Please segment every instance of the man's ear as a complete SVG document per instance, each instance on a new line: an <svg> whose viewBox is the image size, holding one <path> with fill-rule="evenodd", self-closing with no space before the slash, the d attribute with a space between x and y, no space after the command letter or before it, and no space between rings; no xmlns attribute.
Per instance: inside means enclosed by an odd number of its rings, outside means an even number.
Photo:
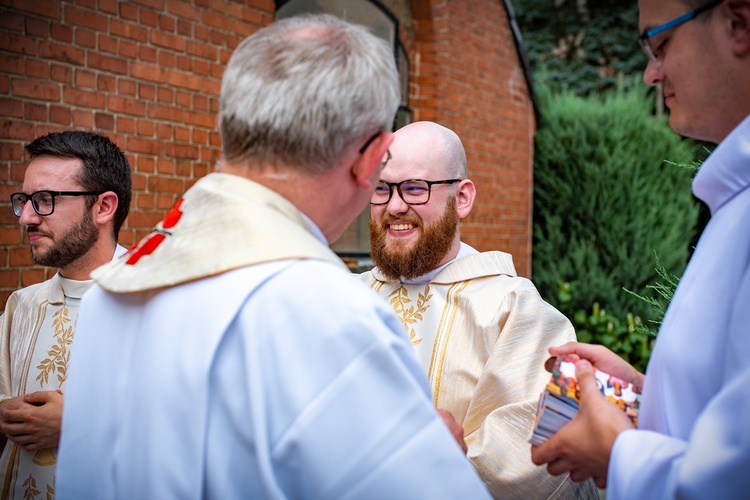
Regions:
<svg viewBox="0 0 750 500"><path fill-rule="evenodd" d="M465 179L460 182L457 194L457 211L460 219L465 218L471 212L476 195L476 190L475 186L471 180Z"/></svg>
<svg viewBox="0 0 750 500"><path fill-rule="evenodd" d="M730 32L733 54L738 57L748 57L750 54L750 0L726 0L725 10L729 12L731 25Z"/></svg>
<svg viewBox="0 0 750 500"><path fill-rule="evenodd" d="M393 140L393 132L388 132L381 134L367 146L365 150L354 163L351 168L352 175L357 185L364 189L371 189L379 178L382 163Z"/></svg>
<svg viewBox="0 0 750 500"><path fill-rule="evenodd" d="M98 196L99 198L92 208L94 211L94 219L97 224L104 225L111 221L114 217L118 207L119 201L117 196L113 191L108 191Z"/></svg>

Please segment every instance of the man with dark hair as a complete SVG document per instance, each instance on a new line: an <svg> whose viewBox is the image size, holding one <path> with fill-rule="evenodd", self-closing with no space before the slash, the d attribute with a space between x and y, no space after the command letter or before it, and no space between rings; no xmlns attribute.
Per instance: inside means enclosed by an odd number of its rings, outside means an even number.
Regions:
<svg viewBox="0 0 750 500"><path fill-rule="evenodd" d="M592 476L601 487L607 486L607 500L643 498L747 498L750 487L750 316L750 65L750 0L715 0L702 2L674 0L640 0L640 43L648 58L644 81L659 86L670 112L669 125L680 135L719 144L695 175L692 192L707 204L712 214L667 310L645 376L603 346L572 343L549 350L554 355L577 355L576 375L581 393L580 410L575 418L544 444L532 448L533 462L546 465L552 474L569 473L576 481ZM637 427L596 389L594 367L644 388Z"/></svg>
<svg viewBox="0 0 750 500"><path fill-rule="evenodd" d="M126 250L117 246L117 234L128 214L131 195L131 172L126 156L108 138L88 132L70 131L40 136L25 147L31 160L25 172L22 191L11 195L12 208L29 238L32 258L37 264L58 269L50 280L16 291L10 296L1 319L0 342L0 423L4 444L0 465L3 498L54 494L57 447L60 437L63 394L81 297L92 284L90 272Z"/></svg>
<svg viewBox="0 0 750 500"><path fill-rule="evenodd" d="M94 272L96 284L84 299L65 408L57 492L65 498L486 498L485 488L430 402L429 388L401 328L388 306L352 275L329 247L361 211L390 155L391 126L400 98L395 60L387 44L365 29L327 15L283 19L256 32L238 45L224 73L220 101L220 124L223 154L217 172L207 175L186 192L152 233L119 260Z"/></svg>
<svg viewBox="0 0 750 500"><path fill-rule="evenodd" d="M576 339L573 327L564 315L543 300L530 280L517 276L511 255L499 251L479 252L461 240L460 223L472 210L477 190L468 176L466 155L458 134L436 123L424 121L410 124L396 131L391 148L393 158L383 170L371 201L370 230L373 262L378 266L361 278L390 303L406 330L431 384L434 405L454 416L463 428L469 458L495 498L597 498L593 483L575 484L566 477L554 477L530 462L527 441L531 433L538 398L550 376L543 367L548 347Z"/></svg>

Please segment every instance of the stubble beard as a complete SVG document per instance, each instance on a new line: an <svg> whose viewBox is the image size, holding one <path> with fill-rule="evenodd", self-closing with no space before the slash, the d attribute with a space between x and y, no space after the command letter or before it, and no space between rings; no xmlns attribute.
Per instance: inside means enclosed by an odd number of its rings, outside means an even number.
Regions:
<svg viewBox="0 0 750 500"><path fill-rule="evenodd" d="M428 273L439 266L441 262L452 246L459 220L456 203L456 198L452 197L448 202L443 214L439 220L429 226L423 227L420 219L415 218L401 219L413 223L419 227L421 231L416 242L410 248L400 241L388 241L387 228L390 218L385 218L380 224L376 224L371 218L369 222L371 241L371 249L373 262L384 275L390 279L398 279L402 277L408 281Z"/></svg>
<svg viewBox="0 0 750 500"><path fill-rule="evenodd" d="M79 222L61 235L56 237L49 232L40 232L53 240L53 244L45 252L37 251L32 243L31 247L31 256L36 264L48 267L62 268L76 261L89 251L98 238L98 229L88 209ZM37 232L36 226L30 226L26 232Z"/></svg>

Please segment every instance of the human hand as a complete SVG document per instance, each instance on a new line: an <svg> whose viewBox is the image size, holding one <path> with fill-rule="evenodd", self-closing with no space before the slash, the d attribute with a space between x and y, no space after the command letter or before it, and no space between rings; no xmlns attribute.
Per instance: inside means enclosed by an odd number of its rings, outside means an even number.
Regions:
<svg viewBox="0 0 750 500"><path fill-rule="evenodd" d="M549 439L540 445L531 447L532 462L538 465L547 464L548 472L553 475L559 475L569 471L572 481L582 481L592 476L598 487L605 488L610 454L615 440L622 431L633 428L632 422L618 407L607 401L598 388L594 374L594 368L588 360L579 360L576 364L576 377L580 392L579 410L572 420Z"/></svg>
<svg viewBox="0 0 750 500"><path fill-rule="evenodd" d="M54 391L40 391L8 399L0 405L0 428L10 441L14 442L29 450L34 450L57 447L59 443L63 403L64 398L60 390Z"/></svg>
<svg viewBox="0 0 750 500"><path fill-rule="evenodd" d="M449 411L441 409L437 410L441 417L456 441L459 445L464 453L466 454L468 450L467 446L464 440L464 434L462 426L458 423Z"/></svg>
<svg viewBox="0 0 750 500"><path fill-rule="evenodd" d="M548 350L552 356L559 356L566 355L571 356L574 360L583 359L587 360L597 369L608 374L639 387L643 387L645 380L645 376L619 356L607 348L601 345L590 344L574 342L570 342L561 346L555 347L550 347Z"/></svg>

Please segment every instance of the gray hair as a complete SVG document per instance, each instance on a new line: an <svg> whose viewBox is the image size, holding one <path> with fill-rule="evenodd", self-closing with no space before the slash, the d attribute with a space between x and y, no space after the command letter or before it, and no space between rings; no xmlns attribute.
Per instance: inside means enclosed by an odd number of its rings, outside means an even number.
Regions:
<svg viewBox="0 0 750 500"><path fill-rule="evenodd" d="M393 54L387 43L369 32L365 27L352 24L330 15L318 14L282 19L260 30L243 41L232 55L223 77L220 121L224 158L231 162L253 162L292 166L312 172L322 172L336 164L343 156L363 146L369 137L375 134L390 131L400 99L398 77Z"/></svg>

